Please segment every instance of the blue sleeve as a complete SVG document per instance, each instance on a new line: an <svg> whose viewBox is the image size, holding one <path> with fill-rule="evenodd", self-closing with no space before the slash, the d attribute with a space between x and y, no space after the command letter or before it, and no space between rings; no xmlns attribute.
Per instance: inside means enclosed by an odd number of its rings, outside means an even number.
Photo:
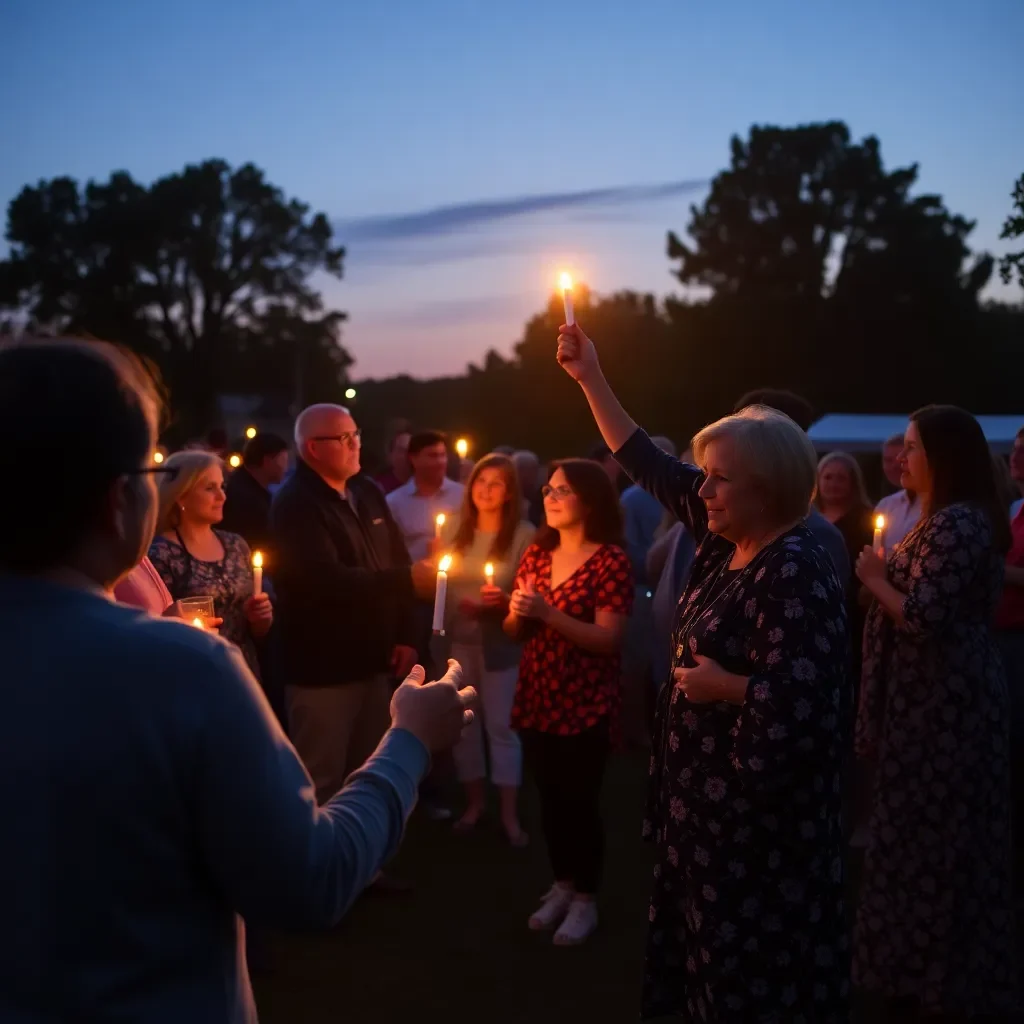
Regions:
<svg viewBox="0 0 1024 1024"><path fill-rule="evenodd" d="M224 644L214 652L210 671L203 680L207 703L200 733L200 772L195 780L202 848L210 871L235 910L247 919L282 927L327 927L337 922L399 845L406 821L415 804L419 782L429 768L429 753L412 734L399 730L389 730L373 756L324 807L317 807L313 784L237 650Z"/></svg>
<svg viewBox="0 0 1024 1024"><path fill-rule="evenodd" d="M638 586L647 583L646 560L658 524L656 521L654 530L650 529L643 503L649 500L643 493L636 491L627 491L621 498L624 523L624 534L627 554L633 567L634 577Z"/></svg>
<svg viewBox="0 0 1024 1024"><path fill-rule="evenodd" d="M686 464L658 448L642 429L638 429L613 456L633 481L654 497L673 515L685 524L699 545L707 532L707 508L697 494L705 477L697 467Z"/></svg>
<svg viewBox="0 0 1024 1024"><path fill-rule="evenodd" d="M806 524L817 540L830 556L841 586L845 591L849 584L851 573L850 557L842 533L816 509L812 509L807 519Z"/></svg>

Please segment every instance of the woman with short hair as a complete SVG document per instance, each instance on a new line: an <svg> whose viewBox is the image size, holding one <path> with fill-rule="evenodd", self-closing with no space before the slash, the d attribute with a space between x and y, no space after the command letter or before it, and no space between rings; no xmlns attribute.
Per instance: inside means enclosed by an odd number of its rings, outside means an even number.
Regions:
<svg viewBox="0 0 1024 1024"><path fill-rule="evenodd" d="M149 558L175 601L191 596L210 596L214 598L215 616L222 620L218 633L241 649L253 674L259 679L259 666L254 640L264 637L272 625L273 612L269 596L265 592L254 596L250 548L239 535L214 528L222 519L225 500L223 462L212 452L192 450L173 453L163 464L166 470L160 481L160 504L157 532L149 551Z"/></svg>
<svg viewBox="0 0 1024 1024"><path fill-rule="evenodd" d="M705 428L693 439L694 467L661 452L623 409L601 372L594 346L578 326L562 326L557 359L583 389L602 435L627 473L689 527L699 546L672 634L673 685L665 686L658 700L646 834L658 845L643 1001L644 1017L676 1015L707 1021L796 1021L833 1024L848 1020L848 943L844 914L841 809L841 773L845 744L841 710L848 702L848 640L844 595L831 559L804 524L815 486L816 458L806 434L787 416L753 405Z"/></svg>

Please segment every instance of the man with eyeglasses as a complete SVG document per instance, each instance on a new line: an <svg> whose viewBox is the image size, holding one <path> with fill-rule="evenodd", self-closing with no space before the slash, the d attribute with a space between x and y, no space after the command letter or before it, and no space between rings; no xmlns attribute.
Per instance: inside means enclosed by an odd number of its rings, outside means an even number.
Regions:
<svg viewBox="0 0 1024 1024"><path fill-rule="evenodd" d="M349 410L337 405L321 404L305 408L295 423L296 470L274 497L271 512L271 534L275 558L274 573L290 735L316 786L317 798L322 803L339 791L347 778L370 755L389 725L388 710L394 683L410 670L416 659L413 613L415 595L432 595L436 577L433 567L425 563L412 564L383 494L373 481L361 474L361 434Z"/></svg>

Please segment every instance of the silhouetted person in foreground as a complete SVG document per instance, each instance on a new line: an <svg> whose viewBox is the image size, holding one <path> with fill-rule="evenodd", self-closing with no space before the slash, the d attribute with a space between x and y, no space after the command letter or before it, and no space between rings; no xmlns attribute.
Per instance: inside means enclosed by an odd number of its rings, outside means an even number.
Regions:
<svg viewBox="0 0 1024 1024"><path fill-rule="evenodd" d="M6 1024L59 1021L242 1024L257 1020L243 954L238 914L256 923L295 927L328 926L337 921L398 844L432 749L453 744L469 714L457 664L441 683L423 685L422 669L415 669L391 702L393 725L365 766L332 801L317 808L310 779L276 722L237 649L206 631L113 602L110 588L141 559L153 535L157 505L154 476L168 468L150 465L158 409L138 365L105 346L48 341L0 348L0 472L34 497L29 515L19 502L0 502L0 652L4 713L0 717L0 898L6 925L0 933L0 1019Z"/></svg>

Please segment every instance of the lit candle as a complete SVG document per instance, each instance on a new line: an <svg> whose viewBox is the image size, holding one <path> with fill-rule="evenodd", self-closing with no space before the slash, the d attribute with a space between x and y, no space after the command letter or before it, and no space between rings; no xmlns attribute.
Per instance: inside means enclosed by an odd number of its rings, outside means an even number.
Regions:
<svg viewBox="0 0 1024 1024"><path fill-rule="evenodd" d="M250 426L246 429L245 434L248 439L254 439L257 435L257 428L254 426Z"/></svg>
<svg viewBox="0 0 1024 1024"><path fill-rule="evenodd" d="M153 452L152 458L153 464L159 465L163 463L165 459L164 453L158 449Z"/></svg>
<svg viewBox="0 0 1024 1024"><path fill-rule="evenodd" d="M231 468L236 469L240 466L242 462L242 458L239 454L235 453L230 456L228 461Z"/></svg>
<svg viewBox="0 0 1024 1024"><path fill-rule="evenodd" d="M882 515L876 515L874 523L874 531L872 545L873 550L883 556L885 552L883 534L885 526L885 517Z"/></svg>
<svg viewBox="0 0 1024 1024"><path fill-rule="evenodd" d="M203 621L201 617L196 617L192 620L191 625L197 629L204 630L205 626Z"/></svg>
<svg viewBox="0 0 1024 1024"><path fill-rule="evenodd" d="M456 452L461 459L465 459L468 455L469 445L466 438L460 438L456 441L455 448Z"/></svg>
<svg viewBox="0 0 1024 1024"><path fill-rule="evenodd" d="M493 563L487 562L484 568L484 573L487 586L494 586L494 579L495 575Z"/></svg>
<svg viewBox="0 0 1024 1024"><path fill-rule="evenodd" d="M263 557L261 552L257 550L252 554L253 577L254 585L253 592L254 596L262 593L263 575Z"/></svg>
<svg viewBox="0 0 1024 1024"><path fill-rule="evenodd" d="M445 555L440 561L436 579L436 585L432 629L434 634L444 635L445 607L447 590L448 572L452 561L451 556Z"/></svg>
<svg viewBox="0 0 1024 1024"><path fill-rule="evenodd" d="M439 513L435 518L435 539L440 540L442 533L442 529L446 521L446 517L445 513Z"/></svg>
<svg viewBox="0 0 1024 1024"><path fill-rule="evenodd" d="M560 285L563 293L564 313L565 323L570 326L575 324L572 291L573 284L571 276L567 273L563 272L560 277Z"/></svg>

